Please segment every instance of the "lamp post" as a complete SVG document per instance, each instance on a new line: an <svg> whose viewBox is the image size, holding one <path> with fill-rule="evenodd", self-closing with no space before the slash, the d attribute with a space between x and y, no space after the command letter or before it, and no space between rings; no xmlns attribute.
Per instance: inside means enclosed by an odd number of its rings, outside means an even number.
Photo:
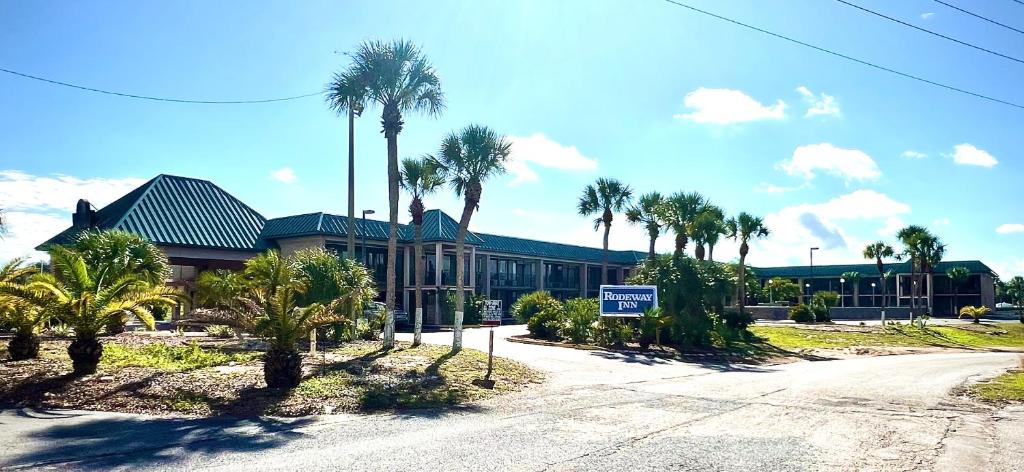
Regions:
<svg viewBox="0 0 1024 472"><path fill-rule="evenodd" d="M810 274L809 279L813 282L814 273L813 256L813 252L820 249L817 247L812 247L809 249L810 261ZM808 289L807 294L808 297L812 296L810 287L810 283L806 283Z"/></svg>
<svg viewBox="0 0 1024 472"><path fill-rule="evenodd" d="M876 297L876 283L872 281L871 285L872 289L872 307L876 306L877 302Z"/></svg>
<svg viewBox="0 0 1024 472"><path fill-rule="evenodd" d="M769 299L770 304L774 304L773 297L773 290L772 292L773 286L773 279L768 279L767 283L769 290L769 295L770 301Z"/></svg>
<svg viewBox="0 0 1024 472"><path fill-rule="evenodd" d="M807 303L810 304L810 299L809 301L810 295L810 290L811 284L809 283L805 283L805 287L808 298L808 299Z"/></svg>
<svg viewBox="0 0 1024 472"><path fill-rule="evenodd" d="M841 289L841 307L845 307L845 278L840 277Z"/></svg>
<svg viewBox="0 0 1024 472"><path fill-rule="evenodd" d="M375 211L371 209L366 210L362 210L362 257L364 266L368 266L368 260L366 240L367 227L366 222L366 216L371 215L375 213Z"/></svg>

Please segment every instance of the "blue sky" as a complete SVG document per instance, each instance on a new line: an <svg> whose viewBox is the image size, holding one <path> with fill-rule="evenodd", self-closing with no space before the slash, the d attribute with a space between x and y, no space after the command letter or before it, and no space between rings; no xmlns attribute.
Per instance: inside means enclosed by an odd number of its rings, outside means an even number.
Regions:
<svg viewBox="0 0 1024 472"><path fill-rule="evenodd" d="M880 72L654 0L641 1L238 2L0 2L0 67L83 85L138 94L197 99L248 99L298 95L320 90L360 40L405 37L420 44L441 75L448 107L439 118L409 115L398 145L402 158L435 151L445 133L473 122L491 126L514 141L513 172L487 183L473 229L598 246L601 238L573 209L581 188L599 176L620 178L638 191L700 191L732 213L745 211L767 217L774 236L753 246L751 264L804 264L808 246L821 246L816 262L857 262L864 242L892 238L893 230L906 222L927 225L948 244L948 259L981 259L1005 276L1024 273L1024 211L1020 206L1024 112ZM198 105L148 102L79 91L0 74L0 206L7 206L12 230L0 244L0 260L22 253L68 223L74 200L84 197L103 205L158 172L208 178L270 217L313 211L344 212L346 127L318 98L263 105ZM690 4L880 64L1011 101L1024 103L1024 65L957 45L829 1L725 2L686 0ZM1024 51L1024 36L926 0L858 2L913 24L1013 55ZM370 109L357 123L357 207L386 211L385 141L379 131L379 109ZM1024 27L1024 7L1010 0L959 5L1017 27ZM644 233L618 218L612 229L612 247L644 250ZM427 202L456 216L460 206L447 190ZM716 258L735 258L735 245L718 247ZM661 249L671 248L671 235L658 243Z"/></svg>

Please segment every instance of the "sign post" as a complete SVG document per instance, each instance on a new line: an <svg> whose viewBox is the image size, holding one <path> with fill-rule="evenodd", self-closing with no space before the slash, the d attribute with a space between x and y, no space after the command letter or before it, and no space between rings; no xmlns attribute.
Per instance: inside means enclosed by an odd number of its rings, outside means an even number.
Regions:
<svg viewBox="0 0 1024 472"><path fill-rule="evenodd" d="M482 326L490 326L489 335L488 363L486 373L483 379L474 379L472 383L482 388L493 389L495 382L491 377L493 370L494 326L501 326L502 312L502 304L501 300L484 300L482 308Z"/></svg>
<svg viewBox="0 0 1024 472"><path fill-rule="evenodd" d="M484 300L482 308L482 320L481 322L483 326L500 326L502 317L502 300Z"/></svg>
<svg viewBox="0 0 1024 472"><path fill-rule="evenodd" d="M658 306L657 287L650 285L601 285L599 293L600 307L600 315L606 317L627 317L632 318L639 317L647 310Z"/></svg>

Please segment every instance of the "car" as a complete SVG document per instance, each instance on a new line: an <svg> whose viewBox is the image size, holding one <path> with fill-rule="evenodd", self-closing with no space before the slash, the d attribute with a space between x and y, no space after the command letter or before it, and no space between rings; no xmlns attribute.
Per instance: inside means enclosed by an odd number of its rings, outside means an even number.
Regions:
<svg viewBox="0 0 1024 472"><path fill-rule="evenodd" d="M1013 304L1004 302L1000 302L995 305L996 309L1014 309L1015 307Z"/></svg>

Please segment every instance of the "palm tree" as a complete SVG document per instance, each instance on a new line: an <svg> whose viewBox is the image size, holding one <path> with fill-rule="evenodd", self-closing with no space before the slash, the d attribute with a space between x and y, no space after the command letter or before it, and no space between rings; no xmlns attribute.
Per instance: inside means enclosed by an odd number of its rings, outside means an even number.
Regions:
<svg viewBox="0 0 1024 472"><path fill-rule="evenodd" d="M927 275L929 278L929 292L933 292L931 285L935 267L942 261L947 246L937 237L929 234L921 238L920 243L921 276ZM928 310L932 311L932 297L929 296L925 298ZM923 289L922 286L919 290Z"/></svg>
<svg viewBox="0 0 1024 472"><path fill-rule="evenodd" d="M332 81L328 84L325 95L329 108L339 114L347 112L348 116L348 193L347 244L347 254L350 259L355 259L355 202L354 122L356 117L361 116L365 103L366 85L362 84L358 77L349 71L335 73Z"/></svg>
<svg viewBox="0 0 1024 472"><path fill-rule="evenodd" d="M423 201L423 197L435 192L444 184L444 180L434 164L437 160L432 156L427 155L418 160L407 158L402 161L401 187L412 195L412 200L408 209L414 226L415 252L415 302L414 337L413 346L420 346L422 339L422 325L423 317L422 288L425 271L422 227L425 208Z"/></svg>
<svg viewBox="0 0 1024 472"><path fill-rule="evenodd" d="M8 352L12 360L23 360L38 357L39 341L36 331L45 323L49 316L49 312L42 309L43 303L32 303L38 295L25 289L24 285L29 277L37 272L35 268L24 266L25 258L17 258L10 261L0 269L0 322L14 328L15 332L8 344Z"/></svg>
<svg viewBox="0 0 1024 472"><path fill-rule="evenodd" d="M380 105L382 109L381 123L387 143L387 156L389 211L389 232L386 277L386 308L384 347L389 348L394 346L394 322L399 193L398 136L403 128L403 113L421 112L431 115L438 115L444 107L444 98L440 86L440 80L433 67L417 46L406 40L397 40L390 43L378 41L366 41L361 44L353 55L353 63L349 71L365 88L366 102Z"/></svg>
<svg viewBox="0 0 1024 472"><path fill-rule="evenodd" d="M716 205L705 202L694 219L692 227L693 238L696 245L694 250L696 258L703 261L705 258L705 245L707 245L709 259L714 247L724 230L724 211Z"/></svg>
<svg viewBox="0 0 1024 472"><path fill-rule="evenodd" d="M958 301L958 294L959 288L963 286L968 280L971 272L965 267L954 267L947 270L946 274L950 281L952 286L954 298L954 313L959 313L960 307Z"/></svg>
<svg viewBox="0 0 1024 472"><path fill-rule="evenodd" d="M127 317L134 317L151 330L155 326L151 308L158 306L173 307L186 300L180 292L160 284L152 284L142 273L128 272L115 276L104 271L117 265L91 265L82 254L74 250L59 246L49 250L52 273L35 274L24 287L35 297L22 297L68 325L75 331L75 339L68 348L68 353L72 360L74 373L79 376L94 373L104 350L98 339L99 332L116 320L122 320Z"/></svg>
<svg viewBox="0 0 1024 472"><path fill-rule="evenodd" d="M886 281L884 263L883 259L894 257L895 253L892 247L883 241L877 241L867 245L862 252L864 259L875 259L876 265L879 275L879 281L882 287L882 307L886 307L887 295L887 285Z"/></svg>
<svg viewBox="0 0 1024 472"><path fill-rule="evenodd" d="M632 197L632 191L630 187L613 178L598 178L594 184L587 185L577 205L578 213L583 216L601 215L594 219L594 231L604 226L602 269L601 284L608 284L608 257L609 235L614 213L622 211L627 207Z"/></svg>
<svg viewBox="0 0 1024 472"><path fill-rule="evenodd" d="M737 297L740 314L744 313L746 292L745 276L746 270L745 263L745 259L749 251L749 247L748 243L751 239L756 238L765 237L769 235L769 229L765 226L762 218L753 216L742 211L737 217L730 218L725 222L728 229L728 237L740 242L740 246L739 250L740 258L738 268Z"/></svg>
<svg viewBox="0 0 1024 472"><path fill-rule="evenodd" d="M856 271L848 271L841 274L841 278L845 280L846 283L850 283L852 287L852 295L855 307L857 304L859 282L861 278L861 274ZM841 294L842 305L845 306L845 299L846 293Z"/></svg>
<svg viewBox="0 0 1024 472"><path fill-rule="evenodd" d="M897 237L905 247L899 256L908 258L911 266L911 311L912 315L916 311L917 303L917 295L920 285L917 279L917 275L920 271L921 267L921 239L930 234L926 228L916 225L910 225L903 228L897 232Z"/></svg>
<svg viewBox="0 0 1024 472"><path fill-rule="evenodd" d="M674 255L678 257L682 256L693 232L694 223L706 202L703 196L696 192L686 193L678 192L671 195L659 209L660 217L675 234L675 248Z"/></svg>
<svg viewBox="0 0 1024 472"><path fill-rule="evenodd" d="M635 225L641 225L647 230L649 238L649 248L648 259L653 261L656 256L655 243L662 230L662 225L656 213L658 208L664 203L664 198L659 192L651 192L641 196L636 204L632 205L626 212L626 217L628 222Z"/></svg>
<svg viewBox="0 0 1024 472"><path fill-rule="evenodd" d="M443 140L438 157L434 161L439 173L449 184L458 196L463 197L464 204L456 240L456 297L453 344L452 351L457 353L462 347L462 326L465 302L464 284L465 258L465 242L470 221L474 211L479 209L483 183L490 178L504 173L506 161L511 149L511 144L504 137L487 127L479 125L470 125L457 132L452 132Z"/></svg>

